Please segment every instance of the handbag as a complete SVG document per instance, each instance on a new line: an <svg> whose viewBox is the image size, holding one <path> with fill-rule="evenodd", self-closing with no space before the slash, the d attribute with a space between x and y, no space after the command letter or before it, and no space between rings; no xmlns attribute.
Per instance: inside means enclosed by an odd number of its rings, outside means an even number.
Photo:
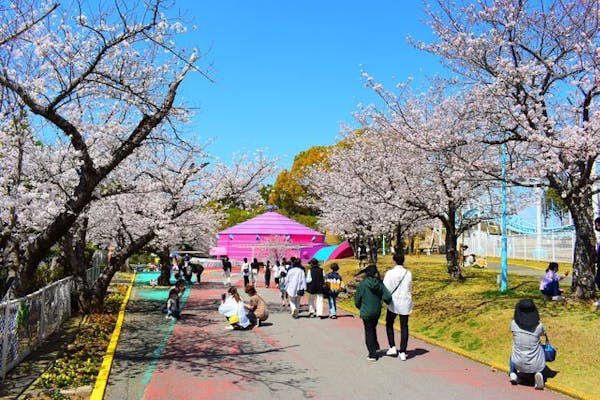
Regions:
<svg viewBox="0 0 600 400"><path fill-rule="evenodd" d="M231 325L236 324L240 322L239 316L238 314L234 314L228 318L228 321Z"/></svg>
<svg viewBox="0 0 600 400"><path fill-rule="evenodd" d="M305 292L305 290L303 289L301 289L297 291L297 295L299 296L303 296Z"/></svg>
<svg viewBox="0 0 600 400"><path fill-rule="evenodd" d="M545 342L542 346L544 353L546 362L551 362L555 360L557 352L557 350L550 342L547 335L545 333Z"/></svg>

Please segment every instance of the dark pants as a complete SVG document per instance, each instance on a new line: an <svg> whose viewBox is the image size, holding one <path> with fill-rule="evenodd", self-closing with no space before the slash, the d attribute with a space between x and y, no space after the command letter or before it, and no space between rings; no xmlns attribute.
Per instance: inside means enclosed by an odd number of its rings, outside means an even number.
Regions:
<svg viewBox="0 0 600 400"><path fill-rule="evenodd" d="M542 294L546 295L547 296L556 296L560 295L559 286L559 285L558 281L553 280L546 285L545 289L541 290Z"/></svg>
<svg viewBox="0 0 600 400"><path fill-rule="evenodd" d="M408 341L409 332L408 325L408 315L399 315L387 310L386 315L386 331L389 344L390 348L395 346L394 332L393 325L397 316L399 317L400 325L400 346L398 350L400 352L406 352L407 345Z"/></svg>
<svg viewBox="0 0 600 400"><path fill-rule="evenodd" d="M249 282L249 276L245 276L247 275L243 276L244 282L244 287L248 286Z"/></svg>
<svg viewBox="0 0 600 400"><path fill-rule="evenodd" d="M379 346L378 344L376 328L377 328L378 320L376 319L368 319L363 321L365 333L365 340L366 346L368 350L369 357L376 357Z"/></svg>
<svg viewBox="0 0 600 400"><path fill-rule="evenodd" d="M264 276L265 281L265 285L268 289L270 286L271 274L269 273L270 274L265 273Z"/></svg>

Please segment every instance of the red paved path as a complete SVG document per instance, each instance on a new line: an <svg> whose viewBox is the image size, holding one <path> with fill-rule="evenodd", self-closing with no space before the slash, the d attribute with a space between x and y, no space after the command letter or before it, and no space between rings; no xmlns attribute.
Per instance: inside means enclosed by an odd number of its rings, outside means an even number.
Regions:
<svg viewBox="0 0 600 400"><path fill-rule="evenodd" d="M192 288L184 310L184 318L176 323L161 354L156 354L161 333L166 336L168 322L152 313L132 313L131 324L135 326L119 345L107 392L106 399L267 399L272 398L301 399L305 398L336 399L399 398L416 399L562 399L566 397L548 390L536 391L531 387L509 385L505 372L495 372L490 368L412 338L409 342L409 359L405 362L389 357L383 357L376 362L367 362L361 320L345 314L336 320L303 318L293 320L279 302L279 292L274 289L259 288L260 293L270 305L270 324L247 331L225 331L225 320L215 311L224 288L220 280L220 271L207 270L202 285ZM384 350L388 347L384 329L380 325L379 342ZM134 343L134 338L139 338L150 330L154 334L143 343Z"/></svg>

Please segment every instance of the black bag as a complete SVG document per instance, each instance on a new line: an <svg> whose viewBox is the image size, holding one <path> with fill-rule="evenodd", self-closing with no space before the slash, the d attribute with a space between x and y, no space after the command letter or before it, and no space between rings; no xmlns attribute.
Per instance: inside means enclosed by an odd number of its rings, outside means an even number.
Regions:
<svg viewBox="0 0 600 400"><path fill-rule="evenodd" d="M297 291L297 295L299 296L303 296L305 292L305 290L303 289L301 289Z"/></svg>

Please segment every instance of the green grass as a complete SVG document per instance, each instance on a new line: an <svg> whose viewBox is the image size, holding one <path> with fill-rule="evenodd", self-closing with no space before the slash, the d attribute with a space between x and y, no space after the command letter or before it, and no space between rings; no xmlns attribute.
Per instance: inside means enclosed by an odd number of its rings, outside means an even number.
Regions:
<svg viewBox="0 0 600 400"><path fill-rule="evenodd" d="M439 343L484 363L506 369L512 343L510 327L515 305L520 299L531 298L536 303L543 323L552 342L558 348L558 358L548 366L559 373L549 381L551 387L569 389L585 398L600 398L600 388L595 379L600 361L598 337L600 330L600 315L591 304L569 300L564 303L542 301L538 288L539 278L510 274L510 289L505 293L500 293L496 283L497 271L481 269L468 269L465 274L466 280L461 283L450 281L446 272L445 264L439 256L407 257L406 266L413 272L413 294L414 310L410 318L411 334L419 338ZM345 282L350 282L358 269L356 259L337 260ZM382 275L392 264L391 257L380 257L378 266ZM351 298L340 304L347 310L357 313ZM545 263L538 263L537 268L545 269ZM563 287L568 297L568 287Z"/></svg>

